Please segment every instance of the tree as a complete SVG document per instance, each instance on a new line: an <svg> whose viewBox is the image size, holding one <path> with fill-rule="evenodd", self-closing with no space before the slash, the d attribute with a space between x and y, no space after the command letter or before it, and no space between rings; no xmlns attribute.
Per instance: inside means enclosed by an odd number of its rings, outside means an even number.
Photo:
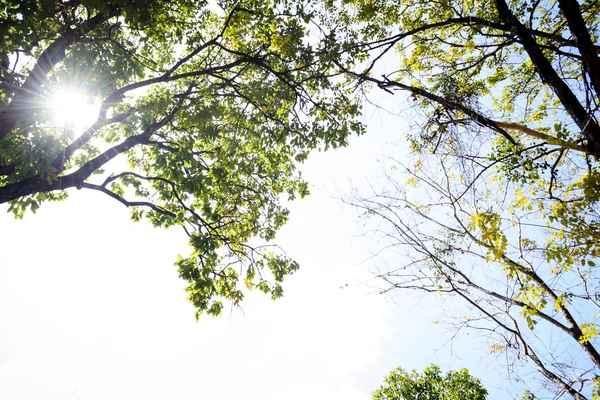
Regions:
<svg viewBox="0 0 600 400"><path fill-rule="evenodd" d="M4 1L0 9L0 200L20 219L26 210L35 211L43 202L64 200L70 188L95 191L131 207L132 220L147 219L156 227L182 226L190 238L191 255L176 262L181 277L190 283L186 290L198 313L220 314L224 299L236 304L243 298L241 282L277 297L282 295L281 281L299 267L274 245L261 245L255 238L270 241L289 216L280 199L307 195L307 185L295 170L295 163L304 160L311 149L343 146L349 134L362 131L354 119L360 107L349 100L342 86L329 78L333 67L325 44L310 44L305 38L312 11L301 2L221 1L219 10L205 1L185 0L76 0ZM73 124L57 124L51 112L52 97L63 88L79 92L100 104L96 121L79 132ZM334 106L335 115L328 112Z"/></svg>
<svg viewBox="0 0 600 400"><path fill-rule="evenodd" d="M444 375L437 365L430 365L420 373L415 370L409 372L401 368L392 371L385 379L383 385L372 394L372 400L462 400L466 399L473 400L484 400L487 396L487 390L483 387L478 379L470 375L468 370L463 368L459 371L449 371Z"/></svg>
<svg viewBox="0 0 600 400"><path fill-rule="evenodd" d="M599 118L600 90L598 30L600 3L589 1L486 1L472 0L387 2L377 1L328 2L330 26L336 26L335 37L340 51L365 60L360 68L339 67L354 84L367 84L391 93L404 92L418 118L408 134L408 149L401 154L403 162L391 159L392 169L387 172L388 188L373 187L373 195L359 195L348 201L365 210L365 218L372 219L385 248L393 252L397 265L379 273L385 293L410 290L444 295L463 301L468 310L455 310L452 321L458 329L469 326L489 338L490 351L503 356L510 371L526 359L538 371L545 394L558 397L565 394L577 399L597 398L600 372L597 332L600 284L596 266L600 255L599 172L600 141Z"/></svg>

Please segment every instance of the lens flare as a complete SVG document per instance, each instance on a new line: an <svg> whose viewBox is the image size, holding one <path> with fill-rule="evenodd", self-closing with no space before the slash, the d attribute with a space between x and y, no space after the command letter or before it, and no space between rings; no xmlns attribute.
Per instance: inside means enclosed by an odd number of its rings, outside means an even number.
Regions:
<svg viewBox="0 0 600 400"><path fill-rule="evenodd" d="M62 89L56 91L52 97L51 101L52 117L55 122L60 125L71 125L77 127L84 127L92 123L97 116L98 104L87 97L84 93L74 90Z"/></svg>

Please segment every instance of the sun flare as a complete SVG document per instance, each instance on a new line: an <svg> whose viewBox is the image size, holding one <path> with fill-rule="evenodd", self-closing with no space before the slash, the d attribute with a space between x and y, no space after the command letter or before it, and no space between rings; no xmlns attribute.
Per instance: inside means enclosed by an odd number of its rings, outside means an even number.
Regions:
<svg viewBox="0 0 600 400"><path fill-rule="evenodd" d="M98 104L80 91L62 89L64 90L57 90L52 97L51 101L52 117L55 122L61 126L68 125L72 125L76 127L83 127L92 123L97 116Z"/></svg>

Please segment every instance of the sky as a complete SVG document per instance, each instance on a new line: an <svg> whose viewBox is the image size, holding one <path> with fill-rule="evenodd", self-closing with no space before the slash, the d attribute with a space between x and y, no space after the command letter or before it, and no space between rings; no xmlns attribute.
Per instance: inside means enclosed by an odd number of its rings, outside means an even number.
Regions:
<svg viewBox="0 0 600 400"><path fill-rule="evenodd" d="M488 365L485 346L474 352L477 345L469 336L450 341L451 333L434 322L441 312L435 299L396 297L394 302L376 293L371 273L377 262L370 259L378 244L366 236L355 212L335 197L349 193L350 188L376 182L383 174L382 155L402 154L403 120L370 106L364 116L368 129L366 136L352 139L348 148L313 154L301 168L312 189L311 197L291 203L291 219L275 240L302 268L284 284L285 297L275 302L260 293L249 293L241 309L226 309L221 318L202 317L197 324L173 264L177 256L188 252L186 237L180 231L154 229L148 224L130 222L128 212L120 203L96 193L73 190L65 203L43 205L36 215L29 214L17 221L0 206L0 399L22 400L169 399L321 399L367 400L389 371L398 366L421 369L433 361L444 369L466 367L491 391L490 400L505 398L499 373Z"/></svg>

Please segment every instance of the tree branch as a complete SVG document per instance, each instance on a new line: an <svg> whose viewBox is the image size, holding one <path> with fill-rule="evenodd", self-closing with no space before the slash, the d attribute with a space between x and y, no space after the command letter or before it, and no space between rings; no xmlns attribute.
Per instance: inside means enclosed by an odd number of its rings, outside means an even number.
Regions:
<svg viewBox="0 0 600 400"><path fill-rule="evenodd" d="M102 185L97 185L85 182L81 186L81 188L90 189L98 191L103 193L115 199L123 204L128 207L147 207L161 214L174 218L176 215L169 211L152 203L148 202L140 201L128 201L122 197L116 194Z"/></svg>
<svg viewBox="0 0 600 400"><path fill-rule="evenodd" d="M353 72L348 70L339 64L337 64L342 71L350 75L358 78L364 81L368 81L374 83L379 87L387 91L391 87L395 87L426 98L443 106L463 113L477 123L493 130L505 137L513 146L519 146L513 137L495 121L464 105L450 101L442 97L432 93L424 89L408 85L395 81L383 76L383 81L366 75Z"/></svg>
<svg viewBox="0 0 600 400"><path fill-rule="evenodd" d="M496 124L501 128L509 130L517 130L522 132L532 137L544 140L550 144L555 144L563 148L577 151L585 153L588 153L588 151L585 147L573 144L567 142L543 133L529 128L517 123L511 123L495 121Z"/></svg>

